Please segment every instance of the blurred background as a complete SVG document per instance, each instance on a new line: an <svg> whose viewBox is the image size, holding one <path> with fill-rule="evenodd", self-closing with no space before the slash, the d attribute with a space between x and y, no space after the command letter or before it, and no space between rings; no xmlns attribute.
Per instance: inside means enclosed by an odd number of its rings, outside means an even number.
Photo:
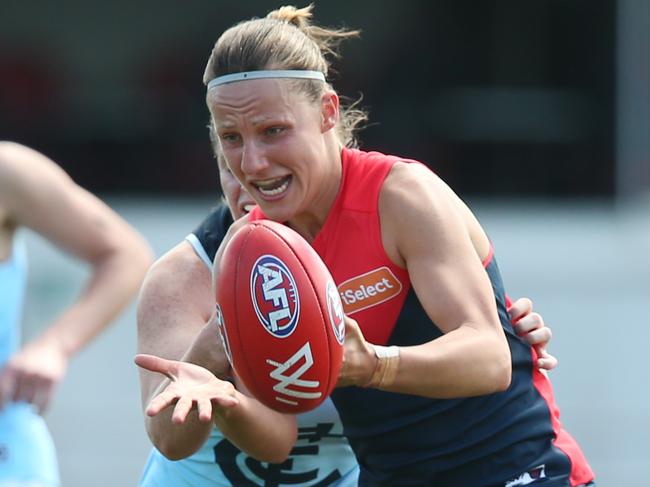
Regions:
<svg viewBox="0 0 650 487"><path fill-rule="evenodd" d="M642 367L649 343L650 205L650 3L645 0L490 0L407 0L400 2L316 0L315 18L319 24L362 29L362 37L344 45L331 80L337 90L369 110L372 124L359 135L363 147L419 159L430 165L471 205L494 241L509 294L531 296L555 334L551 348L561 363L551 374L565 425L581 444L597 475L599 486L646 486L650 437L650 397ZM217 168L210 154L202 72L213 43L224 29L239 21L264 14L283 3L265 1L149 0L108 2L0 0L0 137L30 145L58 161L77 182L98 194L146 236L159 256L179 241L201 220L218 194ZM64 486L135 486L150 446L142 425L136 370L131 361L135 350L134 307L75 360L47 418L58 446ZM27 339L76 296L87 271L34 235L27 235L32 261L26 316Z"/></svg>

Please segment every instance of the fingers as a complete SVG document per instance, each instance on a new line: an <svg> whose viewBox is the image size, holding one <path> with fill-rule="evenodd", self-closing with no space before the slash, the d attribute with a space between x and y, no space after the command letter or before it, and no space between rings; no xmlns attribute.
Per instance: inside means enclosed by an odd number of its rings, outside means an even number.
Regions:
<svg viewBox="0 0 650 487"><path fill-rule="evenodd" d="M538 350L538 357L537 364L538 368L549 371L555 368L558 364L557 358L550 354L544 349L540 349L542 350Z"/></svg>
<svg viewBox="0 0 650 487"><path fill-rule="evenodd" d="M540 314L535 312L532 312L520 318L513 325L514 330L520 335L541 328L545 327L543 319Z"/></svg>
<svg viewBox="0 0 650 487"><path fill-rule="evenodd" d="M515 323L523 317L532 312L533 306L532 301L528 298L523 297L516 300L508 310L510 317L511 323Z"/></svg>
<svg viewBox="0 0 650 487"><path fill-rule="evenodd" d="M237 396L235 387L232 383L228 382L222 382L223 385L220 393L212 396L211 399L213 405L217 407L224 408L231 408L237 406L240 402ZM240 389L246 390L241 381L238 381ZM251 393L247 391L248 395Z"/></svg>
<svg viewBox="0 0 650 487"><path fill-rule="evenodd" d="M213 402L214 402L219 406L225 408L230 408L238 405L240 400L230 395L218 396L220 397L213 398Z"/></svg>
<svg viewBox="0 0 650 487"><path fill-rule="evenodd" d="M36 408L41 415L48 407L56 385L56 381L49 377L43 377L39 375L23 373L21 376L6 370L0 376L0 409L6 404L12 402L23 402L33 404Z"/></svg>
<svg viewBox="0 0 650 487"><path fill-rule="evenodd" d="M184 424L188 416L193 409L197 410L199 420L203 422L211 422L213 413L213 402L216 407L230 408L239 405L239 399L233 396L231 392L227 390L208 395L199 393L193 394L179 395L179 393L170 391L164 391L151 400L145 412L150 417L155 416L165 409L175 404L171 419L174 424Z"/></svg>
<svg viewBox="0 0 650 487"><path fill-rule="evenodd" d="M135 364L139 366L148 370L154 371L158 371L160 364L164 359L153 355L145 354L137 354L134 358Z"/></svg>
<svg viewBox="0 0 650 487"><path fill-rule="evenodd" d="M551 329L542 325L542 327L528 331L519 332L521 338L531 345L540 345L544 346L550 341L552 337L552 333Z"/></svg>
<svg viewBox="0 0 650 487"><path fill-rule="evenodd" d="M552 337L552 332L550 328L546 326L540 314L532 312L533 306L532 301L527 298L518 298L508 310L515 332L536 349L538 359L537 360L537 367L546 371L551 370L557 366L558 362L557 358L550 354L546 350L546 346Z"/></svg>
<svg viewBox="0 0 650 487"><path fill-rule="evenodd" d="M180 397L174 409L172 416L172 422L175 424L180 424L184 423L187 417L193 406L194 402L191 398L185 397Z"/></svg>
<svg viewBox="0 0 650 487"><path fill-rule="evenodd" d="M137 354L134 358L134 362L140 367L147 370L160 373L169 376L175 369L175 362L152 355L146 354Z"/></svg>
<svg viewBox="0 0 650 487"><path fill-rule="evenodd" d="M178 398L176 394L164 391L152 399L147 407L146 411L145 411L148 416L155 416L163 410L175 403Z"/></svg>
<svg viewBox="0 0 650 487"><path fill-rule="evenodd" d="M204 399L197 400L197 404L198 414L199 421L206 423L212 421L212 402L206 398L202 398Z"/></svg>
<svg viewBox="0 0 650 487"><path fill-rule="evenodd" d="M31 374L23 374L15 384L12 400L14 402L22 402L33 403L37 388L37 384L38 378Z"/></svg>
<svg viewBox="0 0 650 487"><path fill-rule="evenodd" d="M357 322L352 318L346 315L344 317L344 321L346 329L346 333L348 329L349 330L353 330L359 332L357 333L361 333L361 332L360 328Z"/></svg>
<svg viewBox="0 0 650 487"><path fill-rule="evenodd" d="M377 361L373 347L366 341L358 324L354 319L345 316L346 331L343 361L336 387L345 387L351 385L363 385L367 384L375 369Z"/></svg>
<svg viewBox="0 0 650 487"><path fill-rule="evenodd" d="M54 393L55 388L53 384L44 387L37 390L33 400L33 403L36 407L39 413L39 414L43 414L47 410Z"/></svg>

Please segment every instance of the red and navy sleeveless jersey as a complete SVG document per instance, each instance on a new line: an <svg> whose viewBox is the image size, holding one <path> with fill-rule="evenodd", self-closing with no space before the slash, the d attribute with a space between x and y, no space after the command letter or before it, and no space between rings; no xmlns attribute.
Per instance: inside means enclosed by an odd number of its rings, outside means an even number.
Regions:
<svg viewBox="0 0 650 487"><path fill-rule="evenodd" d="M537 368L533 349L517 336L509 322L505 292L496 260L492 253L484 263L494 291L499 318L505 331L512 358L512 382L507 391L478 397L438 400L417 396L353 387L337 389L331 394L344 425L344 430L354 450L361 467L360 485L431 485L445 487L501 485L541 466L547 480L563 476L568 480L544 485L581 485L593 480L593 474L576 442L562 429L549 382ZM378 153L344 149L342 153L342 180L338 195L322 228L312 244L330 270L338 287L346 313L357 320L367 340L376 344L406 346L424 343L443 335L427 315L414 293L406 270L392 263L382 246L378 208L379 191L395 161L415 162ZM263 218L262 212L257 207L251 215L252 219Z"/></svg>

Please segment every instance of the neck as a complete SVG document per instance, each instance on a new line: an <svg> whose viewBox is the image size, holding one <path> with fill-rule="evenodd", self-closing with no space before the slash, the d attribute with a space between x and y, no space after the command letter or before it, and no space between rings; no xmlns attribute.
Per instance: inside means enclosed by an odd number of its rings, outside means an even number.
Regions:
<svg viewBox="0 0 650 487"><path fill-rule="evenodd" d="M342 146L338 143L331 145L326 155L334 162L329 166L332 168L326 179L322 185L310 209L291 219L287 224L310 243L313 242L323 226L336 200L341 183L342 175Z"/></svg>

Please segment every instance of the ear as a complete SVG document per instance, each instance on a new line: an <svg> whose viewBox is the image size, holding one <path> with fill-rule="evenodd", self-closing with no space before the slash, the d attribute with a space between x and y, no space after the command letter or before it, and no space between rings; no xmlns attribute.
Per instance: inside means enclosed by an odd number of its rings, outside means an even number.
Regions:
<svg viewBox="0 0 650 487"><path fill-rule="evenodd" d="M324 133L336 126L339 120L339 98L335 91L330 90L323 93L321 100L321 113L322 117L321 128L322 132Z"/></svg>

